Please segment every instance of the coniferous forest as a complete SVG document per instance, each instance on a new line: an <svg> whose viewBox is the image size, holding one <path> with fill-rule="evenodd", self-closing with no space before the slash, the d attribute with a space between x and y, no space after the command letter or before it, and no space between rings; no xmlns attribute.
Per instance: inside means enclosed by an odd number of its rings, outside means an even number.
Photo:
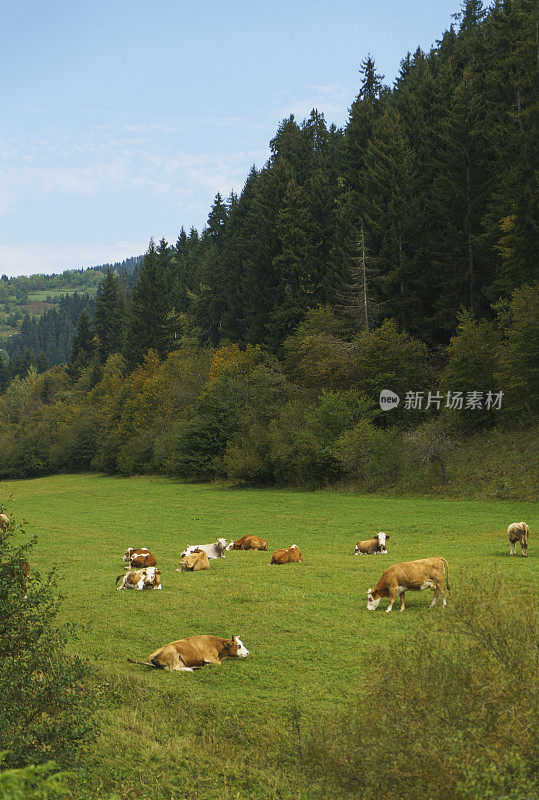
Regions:
<svg viewBox="0 0 539 800"><path fill-rule="evenodd" d="M242 483L322 486L343 481L371 489L405 485L412 489L447 488L456 470L468 482L462 462L469 460L470 447L483 450L478 460L501 453L507 470L523 470L522 459L503 450L510 441L527 448L538 403L538 322L536 270L535 73L537 22L532 0L497 0L486 10L480 0L466 0L456 20L428 53L419 49L405 56L393 86L388 86L372 55L366 55L359 68L358 93L343 129L328 123L317 108L305 120L283 119L270 143L271 156L261 168L251 167L241 194L216 195L203 230L180 231L176 242L153 241L129 283L109 267L94 298L65 299L64 307L37 322L29 318L4 348L19 364L0 357L0 476L27 476L83 469L129 474L153 472L200 480L221 477ZM520 471L518 490L500 472L484 490L496 496L526 494L526 476ZM387 411L379 407L379 394L383 389L397 393L401 403Z"/></svg>

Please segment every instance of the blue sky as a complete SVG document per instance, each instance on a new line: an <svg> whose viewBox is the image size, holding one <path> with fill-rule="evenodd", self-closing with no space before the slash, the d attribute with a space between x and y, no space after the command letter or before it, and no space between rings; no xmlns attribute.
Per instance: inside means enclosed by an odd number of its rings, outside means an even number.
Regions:
<svg viewBox="0 0 539 800"><path fill-rule="evenodd" d="M50 273L122 259L145 251L150 237L175 240L181 226L202 228L216 192L240 191L251 165L262 166L268 156L268 144L281 120L293 112L300 121L316 106L330 122L343 125L360 84L358 69L367 52L374 56L378 71L391 83L407 50L428 49L451 23L451 14L459 10L460 0L331 0L276 0L265 4L244 0L192 2L161 0L0 0L0 274Z"/></svg>

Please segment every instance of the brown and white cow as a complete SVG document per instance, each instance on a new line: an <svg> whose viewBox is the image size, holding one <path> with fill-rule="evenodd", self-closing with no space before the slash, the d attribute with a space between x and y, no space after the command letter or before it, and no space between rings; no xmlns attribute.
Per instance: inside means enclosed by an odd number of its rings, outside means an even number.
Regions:
<svg viewBox="0 0 539 800"><path fill-rule="evenodd" d="M10 523L9 516L4 513L0 513L0 528L2 531L6 530Z"/></svg>
<svg viewBox="0 0 539 800"><path fill-rule="evenodd" d="M246 535L237 540L232 542L228 545L227 550L252 550L267 551L268 547L267 541L255 535Z"/></svg>
<svg viewBox="0 0 539 800"><path fill-rule="evenodd" d="M364 554L372 554L376 553L387 554L386 542L390 537L390 535L380 531L374 538L362 541L358 541L355 546L355 555Z"/></svg>
<svg viewBox="0 0 539 800"><path fill-rule="evenodd" d="M124 589L131 588L139 590L152 589L162 589L161 578L160 579L161 572L154 565L140 570L131 570L117 577L116 585L121 578L122 582L117 588L118 591Z"/></svg>
<svg viewBox="0 0 539 800"><path fill-rule="evenodd" d="M180 555L180 559L181 559L193 551L200 550L205 551L209 559L225 558L224 553L229 545L224 538L220 538L211 544L193 545L187 546Z"/></svg>
<svg viewBox="0 0 539 800"><path fill-rule="evenodd" d="M150 655L147 663L130 659L126 659L131 662L170 671L181 671L190 672L207 664L220 664L228 657L246 658L249 653L238 636L227 639L209 635L198 635L172 642L160 648Z"/></svg>
<svg viewBox="0 0 539 800"><path fill-rule="evenodd" d="M444 566L446 576L447 590L450 591L447 560L441 557L432 557L393 565L385 570L374 589L368 589L368 596L367 609L372 611L377 608L382 597L389 597L389 604L385 612L391 612L396 597L400 594L401 602L401 612L405 607L405 594L406 590L419 591L429 588L434 590L434 596L430 607L435 605L438 595L442 593L442 605L446 607L446 594L444 588Z"/></svg>
<svg viewBox="0 0 539 800"><path fill-rule="evenodd" d="M514 523L510 524L507 530L508 537L510 548L510 555L516 555L516 543L519 542L521 546L521 554L523 557L527 557L527 550L529 534L529 527L524 521L519 523Z"/></svg>
<svg viewBox="0 0 539 800"><path fill-rule="evenodd" d="M302 563L301 553L295 543L292 547L275 550L271 558L270 565L275 564Z"/></svg>
<svg viewBox="0 0 539 800"><path fill-rule="evenodd" d="M147 548L140 548L136 549L132 548L128 548L125 552L123 558L124 561L129 563L129 567L125 569L134 568L154 567L157 565L157 561Z"/></svg>
<svg viewBox="0 0 539 800"><path fill-rule="evenodd" d="M195 550L183 557L180 563L180 567L176 571L180 572L187 571L195 571L206 570L210 568L208 557L204 550Z"/></svg>

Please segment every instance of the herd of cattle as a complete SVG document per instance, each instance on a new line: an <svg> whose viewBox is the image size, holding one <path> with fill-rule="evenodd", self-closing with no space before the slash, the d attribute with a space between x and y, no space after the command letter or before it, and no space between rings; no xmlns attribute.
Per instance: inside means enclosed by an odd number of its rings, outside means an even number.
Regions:
<svg viewBox="0 0 539 800"><path fill-rule="evenodd" d="M446 590L450 591L448 563L443 557L432 557L397 564L386 568L376 586L367 592L367 610L375 610L384 596L390 599L386 612L391 612L396 597L400 597L402 612L405 607L405 592L432 589L434 593L430 607L434 606L441 593L443 606L446 607ZM128 659L132 663L168 670L191 672L208 664L219 664L228 657L246 658L250 653L237 635L229 639L206 635L198 635L172 642L160 648L150 655L146 663ZM267 541L257 536L247 535L238 540L227 543L223 537L210 544L190 545L181 553L178 572L210 569L210 560L224 558L227 550L251 550L268 551ZM123 557L126 572L117 577L116 584L121 580L118 590L133 588L138 590L162 589L161 574L155 558L147 548L127 548ZM520 544L522 557L527 557L529 529L525 522L510 524L507 531L511 556L516 554L516 543ZM388 533L380 532L371 539L356 542L355 555L387 554ZM24 560L15 568L10 564L0 564L1 573L8 569L10 573L2 576L17 582L26 600L29 564ZM274 551L269 564L302 563L301 552L296 545ZM5 531L10 523L9 516L0 512L0 530Z"/></svg>
<svg viewBox="0 0 539 800"><path fill-rule="evenodd" d="M377 584L367 592L367 609L371 611L377 608L382 598L387 597L389 602L386 612L391 612L395 599L400 596L401 612L405 609L405 591L419 591L429 588L434 592L430 607L434 606L441 594L442 606L446 606L446 594L450 590L448 562L442 557L431 557L392 565L385 570ZM173 671L192 671L208 664L220 664L227 657L247 657L249 653L238 636L227 639L206 635L198 635L172 642L160 648L150 655L147 662L127 659L132 663ZM204 570L209 569L211 560L225 557L225 552L229 550L251 550L268 551L267 541L257 536L248 535L229 543L223 537L210 544L190 545L181 553L178 572ZM129 588L143 589L162 589L161 574L155 558L147 548L127 548L122 559L128 563L127 572L117 578L116 583L121 580L118 590ZM387 542L390 536L382 531L371 539L357 542L354 551L355 555L387 554ZM522 556L527 556L529 529L525 522L510 524L507 531L511 556L516 554L516 542L520 543ZM301 553L296 545L274 551L269 564L302 563Z"/></svg>

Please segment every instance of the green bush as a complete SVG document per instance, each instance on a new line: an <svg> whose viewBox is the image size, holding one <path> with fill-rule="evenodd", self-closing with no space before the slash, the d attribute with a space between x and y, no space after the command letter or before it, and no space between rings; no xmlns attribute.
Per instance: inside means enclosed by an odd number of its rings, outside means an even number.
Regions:
<svg viewBox="0 0 539 800"><path fill-rule="evenodd" d="M313 775L324 777L328 786L335 785L344 796L364 800L375 798L459 800L506 798L514 800L535 796L534 783L537 767L534 733L537 689L536 657L537 605L531 592L510 586L498 574L483 578L474 571L473 575L450 575L454 591L445 610L426 612L422 628L392 649L379 648L364 666L368 693L344 718L336 717L312 728L304 751L308 769Z"/></svg>
<svg viewBox="0 0 539 800"><path fill-rule="evenodd" d="M39 766L31 765L23 768L6 770L1 770L2 765L7 754L0 752L0 800L53 800L67 795L70 791L64 778L69 777L68 773L62 773L55 771L55 762L48 762Z"/></svg>
<svg viewBox="0 0 539 800"><path fill-rule="evenodd" d="M58 624L56 620L61 600L53 572L44 578L31 569L31 555L35 540L28 540L23 529L12 520L6 531L0 531L0 648L2 655L0 662L0 695L2 699L2 713L0 717L0 749L9 751L4 759L8 767L21 767L29 763L39 764L53 759L62 765L70 764L78 746L96 732L96 728L92 713L99 697L95 686L90 685L91 672L83 660L66 654L66 643L75 635L72 627Z"/></svg>

